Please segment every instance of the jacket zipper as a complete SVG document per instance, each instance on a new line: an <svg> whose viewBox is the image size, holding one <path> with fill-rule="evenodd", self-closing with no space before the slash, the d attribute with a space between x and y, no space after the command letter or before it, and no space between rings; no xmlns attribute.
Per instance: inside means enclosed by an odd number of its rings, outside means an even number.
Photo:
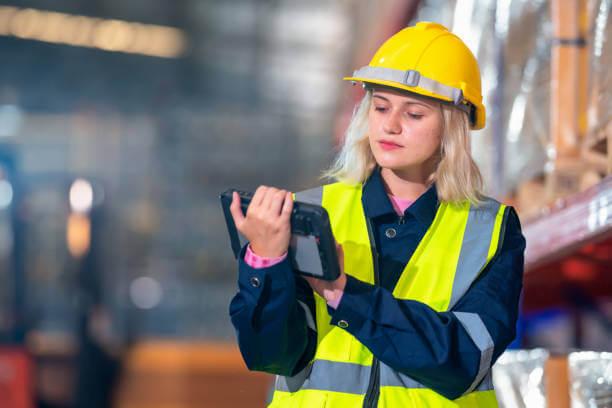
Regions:
<svg viewBox="0 0 612 408"><path fill-rule="evenodd" d="M364 399L363 408L371 408L376 407L379 398L380 386L380 379L379 381L380 373L379 360L373 356L369 384ZM378 284L379 280L379 275L378 260L379 256L373 231L371 220L367 217L367 228L373 257L374 275L374 284Z"/></svg>

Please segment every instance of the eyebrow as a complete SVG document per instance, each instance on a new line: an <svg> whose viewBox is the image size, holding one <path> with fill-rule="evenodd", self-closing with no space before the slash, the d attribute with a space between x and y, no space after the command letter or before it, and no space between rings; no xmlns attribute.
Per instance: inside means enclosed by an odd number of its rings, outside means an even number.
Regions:
<svg viewBox="0 0 612 408"><path fill-rule="evenodd" d="M420 105L429 109L433 109L431 107L425 104L418 101L407 101L403 103L403 105L407 105L414 104ZM384 100L385 101L389 102L391 101L387 98L383 96L377 94L373 94L372 97L375 98L379 98Z"/></svg>

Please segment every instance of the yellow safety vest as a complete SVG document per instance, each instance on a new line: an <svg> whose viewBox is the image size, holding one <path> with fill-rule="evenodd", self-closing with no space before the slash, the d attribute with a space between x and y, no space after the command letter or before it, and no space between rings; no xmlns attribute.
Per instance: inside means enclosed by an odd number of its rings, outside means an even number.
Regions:
<svg viewBox="0 0 612 408"><path fill-rule="evenodd" d="M363 407L374 363L379 365L380 394L377 407L497 407L490 372L493 349L493 342L479 315L471 313L454 312L481 351L480 369L467 393L455 400L450 400L374 358L368 348L346 330L330 324L331 317L328 313L326 301L315 293L316 314L317 348L312 362L300 373L292 377L277 376L273 398L270 407L305 407L310 408ZM498 249L506 207L493 199L488 199L476 208L468 203L457 205L441 202L433 222L410 259L393 290L393 296L398 299L409 299L421 302L440 312L449 310L465 292L493 257ZM344 248L344 272L364 282L374 283L374 267L367 222L361 201L362 184L334 183L296 194L296 200L320 204L328 211L334 237Z"/></svg>

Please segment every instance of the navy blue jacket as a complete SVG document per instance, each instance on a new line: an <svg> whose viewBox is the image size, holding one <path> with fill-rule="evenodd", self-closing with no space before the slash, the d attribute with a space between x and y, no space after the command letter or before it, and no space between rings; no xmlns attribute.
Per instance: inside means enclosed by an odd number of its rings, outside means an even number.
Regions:
<svg viewBox="0 0 612 408"><path fill-rule="evenodd" d="M433 221L439 203L435 186L430 187L398 218L386 193L380 173L376 169L363 186L362 202L366 216L374 221L376 245L379 251L380 285L371 285L348 275L343 296L337 310L328 307L332 325L342 320L349 323L346 329L362 343L381 361L450 399L458 398L468 389L479 369L481 353L453 312L478 313L494 342L493 363L514 338L523 273L525 241L516 212L509 206L500 244L501 248L470 288L450 311L437 312L419 301L395 299L391 293L408 261ZM284 375L295 375L312 360L316 347L316 332L308 328L305 311L299 300L309 307L314 316L314 299L312 291L306 281L294 274L289 259L269 268L253 269L243 261L245 246L239 259L238 292L230 303L231 320L236 330L240 350L249 369ZM398 232L393 238L386 237L385 232L390 226Z"/></svg>

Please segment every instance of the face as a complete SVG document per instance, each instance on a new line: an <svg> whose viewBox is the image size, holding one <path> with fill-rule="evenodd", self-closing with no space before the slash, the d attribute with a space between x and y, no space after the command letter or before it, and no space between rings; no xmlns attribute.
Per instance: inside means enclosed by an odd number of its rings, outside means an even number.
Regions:
<svg viewBox="0 0 612 408"><path fill-rule="evenodd" d="M369 120L369 131L368 136L371 149L376 161L381 167L398 171L407 171L423 174L434 169L429 169L433 157L439 150L442 128L442 117L439 104L390 90L374 89L372 101L368 116Z"/></svg>

